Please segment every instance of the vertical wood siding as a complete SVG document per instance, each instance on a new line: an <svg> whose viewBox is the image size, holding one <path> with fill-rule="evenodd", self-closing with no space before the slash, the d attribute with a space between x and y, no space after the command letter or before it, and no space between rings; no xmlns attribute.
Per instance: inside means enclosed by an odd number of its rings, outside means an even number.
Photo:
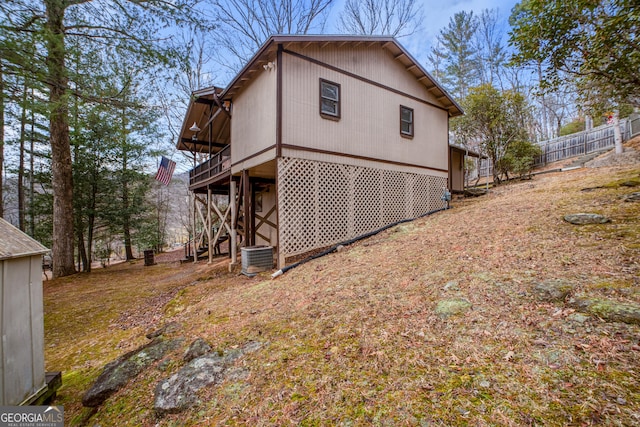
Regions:
<svg viewBox="0 0 640 427"><path fill-rule="evenodd" d="M44 351L44 325L42 283L42 256L38 255L4 260L0 261L0 329L2 336L0 350L0 405L5 406L17 405L40 390L45 384Z"/></svg>
<svg viewBox="0 0 640 427"><path fill-rule="evenodd" d="M283 109L283 144L308 147L316 149L412 164L446 170L448 166L448 112L339 72L329 69L294 56L284 54ZM336 49L323 51L317 49L306 51L302 53L330 63L337 67L357 74L385 85L425 99L431 97L419 82L385 51L378 48L349 50ZM319 78L341 84L341 120L335 121L322 118L319 113ZM400 104L413 109L415 130L413 139L403 138L400 134Z"/></svg>
<svg viewBox="0 0 640 427"><path fill-rule="evenodd" d="M268 71L261 71L233 101L233 117L231 121L231 141L232 163L238 162L275 144L276 140L276 70ZM264 158L251 160L242 166L247 169L265 161ZM236 173L235 168L232 168L232 173Z"/></svg>

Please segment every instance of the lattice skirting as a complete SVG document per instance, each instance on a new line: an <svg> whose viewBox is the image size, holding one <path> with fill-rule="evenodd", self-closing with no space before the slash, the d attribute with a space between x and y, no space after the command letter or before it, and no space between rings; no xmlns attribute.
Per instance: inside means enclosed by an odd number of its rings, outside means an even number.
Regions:
<svg viewBox="0 0 640 427"><path fill-rule="evenodd" d="M447 178L434 176L314 161L286 157L278 159L278 196L280 241L280 255L291 256L344 241L403 219L413 218L444 207L444 203L441 199L443 188L447 186Z"/></svg>

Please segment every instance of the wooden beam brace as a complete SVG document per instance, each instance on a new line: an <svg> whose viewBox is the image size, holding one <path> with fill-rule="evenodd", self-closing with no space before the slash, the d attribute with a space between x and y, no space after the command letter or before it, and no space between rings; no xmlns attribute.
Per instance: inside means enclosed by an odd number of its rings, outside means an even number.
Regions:
<svg viewBox="0 0 640 427"><path fill-rule="evenodd" d="M242 206L243 182L243 179L241 177L235 196L236 201L235 204L235 220L232 224L232 228L237 229L238 227L238 222L239 218L240 210Z"/></svg>
<svg viewBox="0 0 640 427"><path fill-rule="evenodd" d="M270 239L262 234L256 231L256 236L257 236L268 242L270 241Z"/></svg>
<svg viewBox="0 0 640 427"><path fill-rule="evenodd" d="M255 216L259 221L259 222L256 226L256 230L260 228L262 224L266 224L277 230L277 225L269 220L270 216L276 211L276 206L274 205L268 212L264 217L260 216L257 213Z"/></svg>
<svg viewBox="0 0 640 427"><path fill-rule="evenodd" d="M196 144L207 146L208 148L209 143L208 141L198 140L194 140L190 138L186 138L184 137L180 140L184 143L197 145ZM217 142L212 142L211 145L217 147L223 148L227 146L228 144Z"/></svg>
<svg viewBox="0 0 640 427"><path fill-rule="evenodd" d="M194 100L194 103L209 105L214 105L214 101L212 100L201 97L199 97Z"/></svg>

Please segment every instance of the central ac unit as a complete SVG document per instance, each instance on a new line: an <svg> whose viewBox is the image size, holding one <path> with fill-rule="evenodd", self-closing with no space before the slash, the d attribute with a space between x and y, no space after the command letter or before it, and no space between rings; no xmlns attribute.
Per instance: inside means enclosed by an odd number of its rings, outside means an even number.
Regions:
<svg viewBox="0 0 640 427"><path fill-rule="evenodd" d="M242 274L251 277L262 271L267 271L273 269L273 247L269 246L251 246L241 248L242 264Z"/></svg>

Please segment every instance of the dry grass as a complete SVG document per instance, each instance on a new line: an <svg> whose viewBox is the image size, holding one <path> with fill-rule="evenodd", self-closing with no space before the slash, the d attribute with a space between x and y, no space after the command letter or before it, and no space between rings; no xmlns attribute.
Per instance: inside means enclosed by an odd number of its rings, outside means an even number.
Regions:
<svg viewBox="0 0 640 427"><path fill-rule="evenodd" d="M336 253L308 263L272 281L266 273L251 279L227 273L225 261L215 266L169 263L145 268L141 262L116 266L90 274L45 283L47 369L65 371L58 403L64 404L68 425L132 426L233 425L515 425L638 425L640 421L640 326L605 322L592 316L586 321L562 304L540 303L531 292L536 283L549 279L563 279L577 284L576 293L640 303L640 203L621 202L620 195L640 190L618 185L632 179L640 180L640 168L586 169L538 176L533 180L499 187L486 197L455 202L453 209L394 228ZM257 339L269 345L237 362L250 370L249 378L231 381L200 393L200 405L183 414L157 418L152 411L154 384L179 369L182 362L162 363L138 378L94 413L80 407L80 396L108 361L146 341L143 334L167 321L178 321L187 343L200 336L219 350ZM464 297L474 305L468 313L443 320L434 313L438 300ZM575 227L562 221L563 214L592 211L610 216L611 224ZM445 284L455 281L458 285L444 291ZM592 191L580 191L588 187L603 187Z"/></svg>

